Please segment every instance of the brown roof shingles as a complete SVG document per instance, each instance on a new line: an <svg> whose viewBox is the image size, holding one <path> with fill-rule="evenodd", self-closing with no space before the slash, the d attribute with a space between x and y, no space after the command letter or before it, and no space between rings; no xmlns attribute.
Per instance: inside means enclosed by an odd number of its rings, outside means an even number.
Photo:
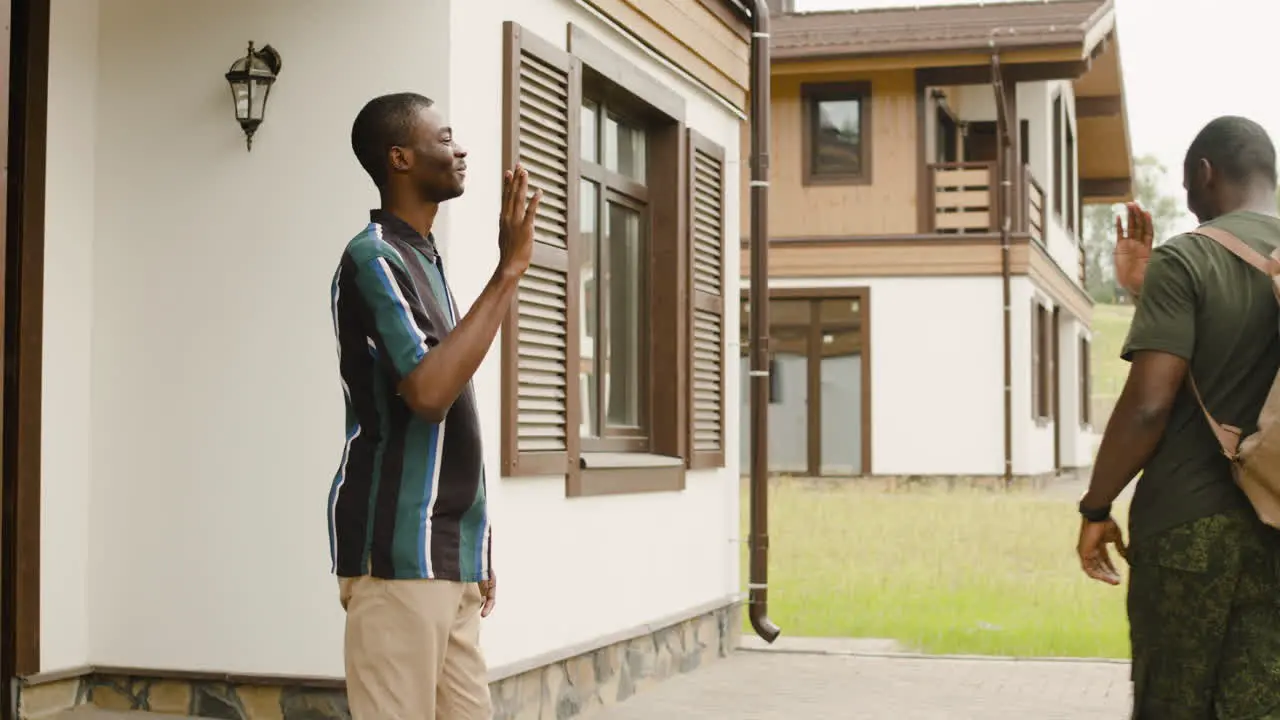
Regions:
<svg viewBox="0 0 1280 720"><path fill-rule="evenodd" d="M994 45L1006 49L1083 43L1092 26L1111 9L1113 0L1041 0L1036 2L1022 2L801 13L775 17L772 29L773 57L778 60L840 56L901 54L921 52L984 50Z"/></svg>

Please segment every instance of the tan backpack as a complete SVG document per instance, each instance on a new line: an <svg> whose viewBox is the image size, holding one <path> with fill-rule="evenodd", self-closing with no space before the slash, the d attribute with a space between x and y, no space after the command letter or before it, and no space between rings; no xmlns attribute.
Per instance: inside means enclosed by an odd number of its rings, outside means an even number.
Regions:
<svg viewBox="0 0 1280 720"><path fill-rule="evenodd" d="M1241 428L1217 422L1206 407L1193 379L1188 375L1189 383L1199 404L1226 456L1231 462L1234 479L1247 496L1261 521L1272 527L1280 528L1280 373L1278 373L1258 418L1257 431L1243 438ZM1195 232L1210 238L1247 263L1268 275L1272 279L1273 287L1280 303L1280 249L1267 258L1231 233L1215 227L1200 227Z"/></svg>

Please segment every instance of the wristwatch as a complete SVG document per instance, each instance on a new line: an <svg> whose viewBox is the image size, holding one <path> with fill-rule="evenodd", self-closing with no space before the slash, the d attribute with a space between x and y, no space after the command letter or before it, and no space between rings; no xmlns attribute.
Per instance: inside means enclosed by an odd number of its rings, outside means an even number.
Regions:
<svg viewBox="0 0 1280 720"><path fill-rule="evenodd" d="M1102 507L1098 508L1091 508L1086 506L1082 497L1078 506L1079 514L1087 521L1093 523L1098 523L1106 521L1111 517L1112 505L1109 503Z"/></svg>

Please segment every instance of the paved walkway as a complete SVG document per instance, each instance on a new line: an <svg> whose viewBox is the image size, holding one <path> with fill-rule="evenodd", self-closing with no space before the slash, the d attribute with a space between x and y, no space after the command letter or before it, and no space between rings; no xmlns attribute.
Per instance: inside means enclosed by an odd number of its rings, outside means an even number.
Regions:
<svg viewBox="0 0 1280 720"><path fill-rule="evenodd" d="M620 704L588 716L593 720L969 720L1122 720L1128 717L1130 702L1128 666L1120 663L929 658L741 651L733 657L669 680Z"/></svg>

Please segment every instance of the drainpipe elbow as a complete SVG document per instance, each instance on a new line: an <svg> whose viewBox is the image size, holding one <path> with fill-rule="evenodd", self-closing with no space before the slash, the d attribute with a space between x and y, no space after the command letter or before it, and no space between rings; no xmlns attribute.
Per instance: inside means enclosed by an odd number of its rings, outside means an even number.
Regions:
<svg viewBox="0 0 1280 720"><path fill-rule="evenodd" d="M768 643L772 644L780 636L781 630L766 614L765 608L753 602L749 604L749 620L752 627L756 634Z"/></svg>

